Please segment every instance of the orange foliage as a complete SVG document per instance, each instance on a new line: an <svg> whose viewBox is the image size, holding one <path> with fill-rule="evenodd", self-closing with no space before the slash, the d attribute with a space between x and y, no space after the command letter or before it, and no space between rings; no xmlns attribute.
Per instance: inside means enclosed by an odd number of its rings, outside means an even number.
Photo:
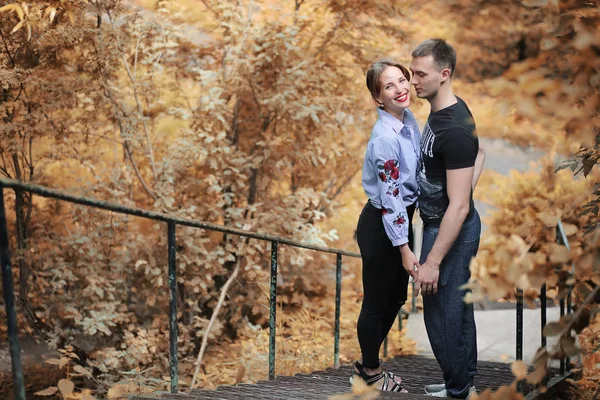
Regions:
<svg viewBox="0 0 600 400"><path fill-rule="evenodd" d="M459 55L457 90L473 106L481 135L509 138L516 143L561 149L566 154L583 142L575 168L590 174L588 181L574 180L564 172L555 176L548 160L541 172L496 181L509 187L490 197L501 210L491 221L495 235L485 240L473 268L483 294L493 298L509 296L517 285L533 296L544 278L559 292L565 287L571 258L577 265L576 290L583 295L587 283L597 284L596 243L579 230L596 224L591 183L597 159L598 105L598 11L590 1L530 2L446 2L300 1L283 4L270 1L234 2L140 1L146 8L138 11L116 0L99 2L4 1L0 10L0 32L2 36L0 170L3 176L68 189L72 192L185 217L269 233L325 245L335 243L354 251L353 233L358 209L364 202L357 175L375 113L364 84L364 68L375 58L392 55L406 62L414 45L435 32L456 42ZM96 368L107 383L117 381L123 368L131 373L113 395L126 394L131 383L163 385L167 362L167 324L166 231L164 224L111 214L20 194L7 194L12 232L19 232L12 244L22 310L21 326L59 348L69 344L86 357L80 363ZM213 329L201 384L207 386L265 378L266 366L269 244L180 227L177 232L181 377L185 383L223 285L236 266L242 267ZM330 365L332 357L333 257L282 246L280 253L278 374L305 371ZM359 263L345 260L342 325L342 362L350 361L358 354L354 326L361 297ZM560 215L574 250L568 254L554 243L554 225ZM401 333L394 332L390 344L395 352L411 352ZM414 109L422 122L428 112L423 102L415 100ZM585 350L596 351L597 343L590 339ZM70 391L64 381L56 390ZM486 29L493 20L499 30Z"/></svg>

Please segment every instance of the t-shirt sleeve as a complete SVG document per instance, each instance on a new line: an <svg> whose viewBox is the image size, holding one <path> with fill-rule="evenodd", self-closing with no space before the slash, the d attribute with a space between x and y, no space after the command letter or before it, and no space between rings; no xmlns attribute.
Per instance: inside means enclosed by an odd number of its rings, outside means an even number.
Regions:
<svg viewBox="0 0 600 400"><path fill-rule="evenodd" d="M445 144L440 149L443 157L446 169L457 169L473 167L478 153L479 145L478 137L467 129L461 128L451 128L444 133Z"/></svg>

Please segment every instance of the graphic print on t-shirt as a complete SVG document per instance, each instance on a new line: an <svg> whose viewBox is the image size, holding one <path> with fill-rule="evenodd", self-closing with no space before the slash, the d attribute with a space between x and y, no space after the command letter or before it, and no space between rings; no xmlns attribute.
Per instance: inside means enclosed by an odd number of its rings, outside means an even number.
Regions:
<svg viewBox="0 0 600 400"><path fill-rule="evenodd" d="M429 218L442 218L447 206L443 200L445 193L445 187L444 182L432 180L431 176L427 178L426 158L433 158L434 154L433 149L436 137L431 128L429 122L424 126L421 142L421 152L419 172L420 198L420 205L421 213Z"/></svg>
<svg viewBox="0 0 600 400"><path fill-rule="evenodd" d="M433 147L435 140L435 136L428 122L423 131L421 142L421 152L429 157L433 157ZM422 168L424 165L422 162Z"/></svg>

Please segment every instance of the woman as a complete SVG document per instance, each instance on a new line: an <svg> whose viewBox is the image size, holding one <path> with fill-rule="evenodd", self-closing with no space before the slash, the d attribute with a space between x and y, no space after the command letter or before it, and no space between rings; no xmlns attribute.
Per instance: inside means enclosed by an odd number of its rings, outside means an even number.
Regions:
<svg viewBox="0 0 600 400"><path fill-rule="evenodd" d="M369 199L363 209L358 222L357 237L363 264L362 274L364 295L362 307L357 325L357 331L361 352L361 360L355 363L353 376L359 376L368 384L385 391L403 391L400 378L382 370L378 356L381 345L406 299L409 275L413 275L418 262L412 250L412 219L418 194L416 177L419 152L420 134L416 120L408 109L410 102L410 75L407 69L399 64L386 59L373 63L367 73L366 83L371 95L378 105L378 119L373 128L364 159L362 182L364 190Z"/></svg>

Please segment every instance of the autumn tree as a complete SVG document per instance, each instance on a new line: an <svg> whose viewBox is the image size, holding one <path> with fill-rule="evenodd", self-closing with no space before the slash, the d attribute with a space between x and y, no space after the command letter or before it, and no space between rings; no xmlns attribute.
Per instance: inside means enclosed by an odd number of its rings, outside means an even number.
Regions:
<svg viewBox="0 0 600 400"><path fill-rule="evenodd" d="M324 245L336 237L335 232L321 232L320 222L333 212L334 202L358 170L373 118L373 105L363 89L364 69L373 58L393 53L391 38L374 43L371 37L402 33L385 14L393 15L394 7L370 2L343 4L336 2L291 4L287 8L259 2L241 3L205 3L217 30L212 39L196 27L157 23L155 12L170 18L168 3L158 3L156 11L134 12L120 2L74 3L62 6L40 1L20 4L5 2L1 12L4 54L3 84L7 89L2 105L9 117L1 135L5 176L68 190L80 194L190 218L285 236ZM67 337L83 361L108 375L117 369L143 365L165 365L167 322L164 313L168 299L166 279L166 237L163 225L17 193L15 221L22 226L19 259L23 264L21 301L30 327L54 346L64 346ZM225 282L234 271L240 271L211 337L232 339L244 333L248 324L266 325L267 244L209 232L181 228L177 231L182 355L194 357ZM282 303L301 305L330 291L333 274L323 275L323 262L333 266L332 260L304 251L283 247L280 255L281 277L280 288ZM271 21L264 16L276 10L281 18ZM379 24L367 23L376 16Z"/></svg>

